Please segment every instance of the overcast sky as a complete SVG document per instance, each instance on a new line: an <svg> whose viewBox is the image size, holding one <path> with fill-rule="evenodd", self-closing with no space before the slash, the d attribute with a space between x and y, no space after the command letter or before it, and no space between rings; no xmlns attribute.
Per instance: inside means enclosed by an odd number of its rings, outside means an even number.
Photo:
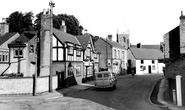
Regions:
<svg viewBox="0 0 185 110"><path fill-rule="evenodd" d="M180 23L179 18L181 11L185 11L185 0L53 0L55 6L53 10L55 14L62 14L66 13L67 14L74 15L79 21L82 26L86 29L93 35L96 35L104 38L111 34L113 35L113 40L116 41L116 35L117 31L120 33L126 32L130 32L130 42L133 44L139 43L144 44L158 44L163 41L163 35L174 28ZM1 4L0 9L0 19L3 17L8 17L11 13L16 11L27 12L32 11L35 15L40 12L45 8L45 9L49 8L49 0L1 0L0 3Z"/></svg>

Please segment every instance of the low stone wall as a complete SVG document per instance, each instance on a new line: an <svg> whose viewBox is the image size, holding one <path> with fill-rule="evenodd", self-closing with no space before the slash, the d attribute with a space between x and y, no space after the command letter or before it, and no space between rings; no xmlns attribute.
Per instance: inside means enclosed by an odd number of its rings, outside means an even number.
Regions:
<svg viewBox="0 0 185 110"><path fill-rule="evenodd" d="M33 81L33 77L23 77L19 78L0 78L0 95L17 94L32 94L33 92L33 87L34 83ZM37 82L36 87L37 85L36 91L37 93L48 92L49 90L49 76L45 76L43 77L39 77L37 78ZM57 81L58 77L55 75L54 77L53 75L52 85L52 89L57 89L58 85Z"/></svg>

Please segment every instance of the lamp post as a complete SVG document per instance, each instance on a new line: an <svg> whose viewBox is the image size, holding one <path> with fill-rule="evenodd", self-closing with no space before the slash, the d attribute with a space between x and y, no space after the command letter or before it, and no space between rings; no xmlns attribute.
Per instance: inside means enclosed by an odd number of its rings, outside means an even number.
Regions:
<svg viewBox="0 0 185 110"><path fill-rule="evenodd" d="M50 67L49 82L49 92L52 92L52 79L53 73L52 60L53 56L52 58L53 54L52 50L53 42L53 37L52 39L53 33L53 7L55 7L55 3L53 3L53 0L52 0L49 2L50 10Z"/></svg>

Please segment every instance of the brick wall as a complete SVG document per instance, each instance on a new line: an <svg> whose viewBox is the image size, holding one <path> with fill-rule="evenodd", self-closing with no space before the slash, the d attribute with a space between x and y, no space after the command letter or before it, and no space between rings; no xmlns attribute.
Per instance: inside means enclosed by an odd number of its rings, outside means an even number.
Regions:
<svg viewBox="0 0 185 110"><path fill-rule="evenodd" d="M174 61L174 60L179 58L180 56L180 47L179 49L180 45L180 37L179 30L180 32L179 27L178 25L177 27L170 31L169 34L169 40L170 54L170 61Z"/></svg>
<svg viewBox="0 0 185 110"><path fill-rule="evenodd" d="M100 57L100 67L102 68L106 68L106 53L107 53L108 53L108 57L107 55L108 59L111 59L112 57L112 49L110 45L108 44L106 45L106 44L105 40L104 40L101 38L99 38L95 43L95 47L97 50L97 51L101 52ZM106 46L107 46L107 49L106 50ZM108 52L105 51L108 50L106 51Z"/></svg>

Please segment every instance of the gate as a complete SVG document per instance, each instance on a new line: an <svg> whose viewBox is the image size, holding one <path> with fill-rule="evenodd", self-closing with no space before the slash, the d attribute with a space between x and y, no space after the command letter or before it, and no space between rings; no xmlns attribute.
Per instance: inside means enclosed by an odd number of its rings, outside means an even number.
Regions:
<svg viewBox="0 0 185 110"><path fill-rule="evenodd" d="M56 71L56 73L58 77L58 89L64 88L66 84L65 83L65 72L64 71L60 72Z"/></svg>

